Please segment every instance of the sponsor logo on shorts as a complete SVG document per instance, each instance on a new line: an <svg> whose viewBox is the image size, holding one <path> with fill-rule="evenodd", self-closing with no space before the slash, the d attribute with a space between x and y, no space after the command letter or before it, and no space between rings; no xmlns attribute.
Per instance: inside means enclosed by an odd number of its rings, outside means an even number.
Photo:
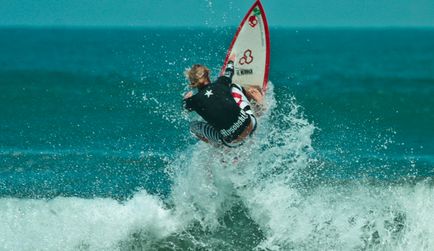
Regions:
<svg viewBox="0 0 434 251"><path fill-rule="evenodd" d="M241 113L238 118L237 122L233 124L230 128L226 129L224 129L220 130L220 133L224 136L222 137L227 137L231 135L237 131L244 123L249 117L242 109L241 112Z"/></svg>

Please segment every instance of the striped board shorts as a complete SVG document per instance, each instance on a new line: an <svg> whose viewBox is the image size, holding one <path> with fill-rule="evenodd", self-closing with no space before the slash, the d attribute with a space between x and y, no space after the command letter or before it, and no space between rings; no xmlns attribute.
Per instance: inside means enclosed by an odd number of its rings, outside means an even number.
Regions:
<svg viewBox="0 0 434 251"><path fill-rule="evenodd" d="M202 121L193 121L190 125L190 132L197 137L206 142L208 142L214 145L224 145L228 147L235 147L239 146L243 144L243 141L238 142L236 143L226 142L220 132L216 129L207 123ZM250 118L253 124L253 129L250 135L256 130L257 123L256 119L254 115L249 115Z"/></svg>

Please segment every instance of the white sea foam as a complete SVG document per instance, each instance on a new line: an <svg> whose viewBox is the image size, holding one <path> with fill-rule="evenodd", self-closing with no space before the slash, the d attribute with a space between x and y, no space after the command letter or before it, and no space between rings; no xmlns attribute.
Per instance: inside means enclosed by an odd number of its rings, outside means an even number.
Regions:
<svg viewBox="0 0 434 251"><path fill-rule="evenodd" d="M221 226L219 221L238 200L242 201L250 216L260 228L263 236L257 247L260 250L429 250L434 249L434 211L434 189L426 181L415 185L370 184L362 181L349 181L339 184L324 184L313 187L303 188L296 185L298 180L304 180L300 173L310 173L305 169L321 167L321 161L313 158L312 138L316 127L304 118L294 98L290 97L280 103L275 102L272 84L266 98L270 108L259 121L259 126L255 136L242 147L230 150L214 149L201 142L181 154L178 162L174 162L171 168L175 174L172 197L176 212L187 222L199 221L202 226L211 231Z"/></svg>
<svg viewBox="0 0 434 251"><path fill-rule="evenodd" d="M139 192L131 199L123 203L110 199L97 198L93 199L69 198L60 197L50 200L41 200L6 198L0 199L0 250L77 250L81 249L98 250L115 250L120 248L119 243L126 240L134 233L140 233L151 241L165 237L176 231L179 225L177 221L168 209L166 209L160 200L143 192Z"/></svg>
<svg viewBox="0 0 434 251"><path fill-rule="evenodd" d="M275 250L287 249L306 250L315 250L319 249L332 250L431 250L434 245L434 228L432 224L434 217L432 213L434 202L428 199L433 197L434 190L425 184L420 184L415 187L407 186L390 187L386 190L382 187L369 187L354 184L341 187L323 187L316 189L306 196L301 195L297 190L291 189L280 183L273 183L258 191L252 192L251 205L251 212L255 220L259 222L266 232L267 238L261 243L260 247Z"/></svg>
<svg viewBox="0 0 434 251"><path fill-rule="evenodd" d="M135 194L133 198L122 203L109 199L56 198L51 200L35 200L6 198L0 199L0 250L130 250L132 245L124 245L138 232L140 247L146 250L161 247L166 248L220 250L223 246L227 249L243 249L228 241L223 230L231 233L237 231L235 239L251 236L251 232L257 225L256 244L259 250L434 250L434 190L428 181L417 184L372 184L362 181L347 181L337 184L317 183L303 187L298 184L309 180L316 180L315 173L308 170L321 167L321 161L313 158L312 138L317 128L302 115L301 108L293 97L279 97L279 103L274 98L273 87L270 83L266 98L269 110L259 119L259 126L254 136L241 147L233 149L217 149L201 142L188 147L177 156L167 168L173 180L172 192L168 200L169 208L158 198L150 195L143 191ZM221 220L228 216L234 221L240 220L240 216L230 210L241 204L254 227L232 229Z"/></svg>

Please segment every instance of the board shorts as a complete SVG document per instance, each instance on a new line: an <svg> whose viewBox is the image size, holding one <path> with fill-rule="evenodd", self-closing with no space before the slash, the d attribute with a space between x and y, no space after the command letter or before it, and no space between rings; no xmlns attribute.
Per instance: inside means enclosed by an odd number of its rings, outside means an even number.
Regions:
<svg viewBox="0 0 434 251"><path fill-rule="evenodd" d="M190 125L190 132L199 138L207 141L213 144L218 145L223 145L229 147L236 147L242 145L244 142L244 140L239 141L235 142L234 141L230 142L227 141L217 129L205 122L201 121L193 121ZM256 129L257 125L257 122L255 116L249 114L250 120L252 124L253 122L253 128L249 135L250 137Z"/></svg>

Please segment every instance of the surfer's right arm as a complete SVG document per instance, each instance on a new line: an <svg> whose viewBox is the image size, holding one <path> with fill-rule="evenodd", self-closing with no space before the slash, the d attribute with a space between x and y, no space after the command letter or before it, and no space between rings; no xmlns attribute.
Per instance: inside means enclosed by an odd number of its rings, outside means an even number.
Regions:
<svg viewBox="0 0 434 251"><path fill-rule="evenodd" d="M226 85L226 86L230 87L232 83L232 78L234 74L234 65L233 61L229 61L226 66L226 68L223 74L219 77L218 78L216 82L220 84Z"/></svg>
<svg viewBox="0 0 434 251"><path fill-rule="evenodd" d="M229 87L231 86L232 82L232 78L234 74L234 65L233 61L229 61L226 66L226 68L223 74L218 78L216 82L220 83L221 84L226 85Z"/></svg>
<svg viewBox="0 0 434 251"><path fill-rule="evenodd" d="M225 71L223 75L226 77L228 77L231 81L232 83L232 78L234 74L234 63L231 59L227 64Z"/></svg>

